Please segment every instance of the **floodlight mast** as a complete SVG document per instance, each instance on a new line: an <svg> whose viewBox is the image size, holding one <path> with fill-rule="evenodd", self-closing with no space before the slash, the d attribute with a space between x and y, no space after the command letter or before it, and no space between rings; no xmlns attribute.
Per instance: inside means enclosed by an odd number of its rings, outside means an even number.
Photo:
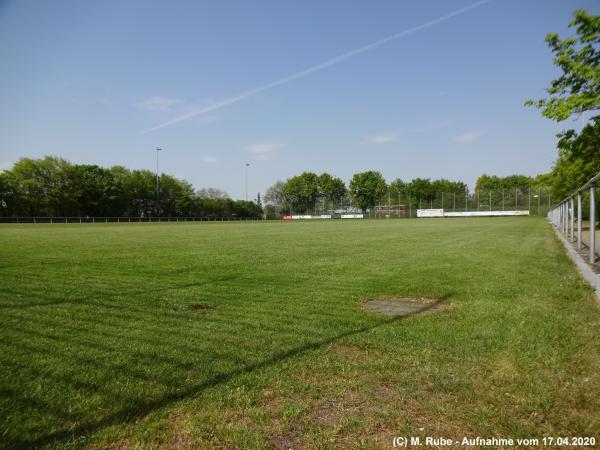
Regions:
<svg viewBox="0 0 600 450"><path fill-rule="evenodd" d="M156 147L156 192L157 212L158 216L160 213L159 191L159 152L163 149L159 147Z"/></svg>
<svg viewBox="0 0 600 450"><path fill-rule="evenodd" d="M248 168L250 165L250 163L245 163L245 200L248 201Z"/></svg>

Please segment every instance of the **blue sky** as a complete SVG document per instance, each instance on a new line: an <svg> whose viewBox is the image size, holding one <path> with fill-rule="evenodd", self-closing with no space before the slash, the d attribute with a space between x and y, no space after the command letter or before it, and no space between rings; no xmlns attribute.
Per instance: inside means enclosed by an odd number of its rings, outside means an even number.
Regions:
<svg viewBox="0 0 600 450"><path fill-rule="evenodd" d="M379 169L388 180L421 177L458 179L473 185L479 174L535 174L548 171L556 155L555 134L562 129L579 126L577 122L554 123L522 104L526 99L544 97L544 89L558 73L543 37L553 30L565 36L572 11L580 7L599 14L598 1L516 1L492 0L453 17L333 63L332 59L387 37L417 27L473 4L473 1L230 1L0 1L0 169L5 169L21 157L61 156L75 162L155 169L155 146L162 147L160 170L190 181L196 187L223 188L235 198L244 198L244 165L249 162L249 189L251 198L277 181L307 170L332 173L348 181L354 172ZM238 96L330 61L328 66L236 100ZM190 118L163 126L192 113ZM214 107L204 114L192 114Z"/></svg>

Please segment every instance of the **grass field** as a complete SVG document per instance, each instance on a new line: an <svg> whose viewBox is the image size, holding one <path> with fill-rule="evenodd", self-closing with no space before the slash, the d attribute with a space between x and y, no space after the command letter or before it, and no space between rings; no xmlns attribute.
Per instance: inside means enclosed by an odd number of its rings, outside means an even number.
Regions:
<svg viewBox="0 0 600 450"><path fill-rule="evenodd" d="M537 218L480 218L298 223L236 223L53 225L0 225L0 447L25 448L392 448L392 436L498 437L597 436L600 429L600 312L589 287L582 281L546 222ZM448 306L445 311L399 319L362 311L363 300L406 295L441 299Z"/></svg>

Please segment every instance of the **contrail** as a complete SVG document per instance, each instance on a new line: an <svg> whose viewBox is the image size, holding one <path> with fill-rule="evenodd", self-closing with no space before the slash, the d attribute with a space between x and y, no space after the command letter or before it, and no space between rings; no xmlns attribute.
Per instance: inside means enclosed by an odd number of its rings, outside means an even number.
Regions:
<svg viewBox="0 0 600 450"><path fill-rule="evenodd" d="M386 44L436 25L490 2L491 0L481 0L477 2L425 23L397 33L365 45L293 74L272 82L255 88L235 96L200 109L194 110L184 115L175 118L163 123L142 131L141 134L145 134L189 119L193 117L205 114L225 107L238 102L252 96L309 75Z"/></svg>

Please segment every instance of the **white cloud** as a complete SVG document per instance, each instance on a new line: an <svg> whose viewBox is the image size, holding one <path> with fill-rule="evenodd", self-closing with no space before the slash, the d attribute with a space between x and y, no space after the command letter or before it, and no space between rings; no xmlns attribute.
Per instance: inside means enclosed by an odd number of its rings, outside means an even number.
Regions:
<svg viewBox="0 0 600 450"><path fill-rule="evenodd" d="M455 142L464 143L469 143L473 142L477 140L484 134L484 130L474 130L469 132L462 134L458 136L453 139Z"/></svg>
<svg viewBox="0 0 600 450"><path fill-rule="evenodd" d="M363 140L364 143L379 144L384 144L393 142L397 140L400 134L396 132L391 132L389 133L382 133L369 136Z"/></svg>
<svg viewBox="0 0 600 450"><path fill-rule="evenodd" d="M208 163L217 163L218 161L218 159L214 157L210 156L204 156L202 159L203 162Z"/></svg>
<svg viewBox="0 0 600 450"><path fill-rule="evenodd" d="M149 111L171 111L173 106L181 103L181 100L173 98L161 96L152 96L146 98L137 104L139 108Z"/></svg>
<svg viewBox="0 0 600 450"><path fill-rule="evenodd" d="M270 159L271 154L284 145L276 142L260 142L243 147L243 150L252 154L253 154L256 160L266 160Z"/></svg>
<svg viewBox="0 0 600 450"><path fill-rule="evenodd" d="M447 127L453 121L450 119L442 121L430 123L422 127L415 128L412 132L419 133L428 132L433 130Z"/></svg>

